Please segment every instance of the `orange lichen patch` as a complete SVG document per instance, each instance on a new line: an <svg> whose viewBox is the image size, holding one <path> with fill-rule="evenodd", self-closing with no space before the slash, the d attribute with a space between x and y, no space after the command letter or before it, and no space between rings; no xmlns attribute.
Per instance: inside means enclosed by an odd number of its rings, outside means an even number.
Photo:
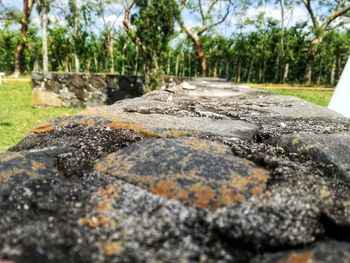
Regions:
<svg viewBox="0 0 350 263"><path fill-rule="evenodd" d="M209 204L212 203L214 200L215 202L215 192L209 187L208 186L198 183L191 186L191 191L195 194L196 198L194 201L194 205L195 205L198 207L206 209L210 209L213 207Z"/></svg>
<svg viewBox="0 0 350 263"><path fill-rule="evenodd" d="M183 144L184 144L191 147L193 149L202 152L208 152L208 145L205 140L191 139L185 139L184 141L183 139Z"/></svg>
<svg viewBox="0 0 350 263"><path fill-rule="evenodd" d="M33 161L32 162L32 167L37 170L45 170L45 164L39 162Z"/></svg>
<svg viewBox="0 0 350 263"><path fill-rule="evenodd" d="M343 205L346 206L350 206L350 200L345 200L347 201L343 201Z"/></svg>
<svg viewBox="0 0 350 263"><path fill-rule="evenodd" d="M205 152L213 154L224 155L230 153L231 153L229 147L223 144L216 143L213 145L214 143L212 142L211 141L209 145L206 140L199 140L195 138L190 138L182 141L182 143L186 145L191 147L193 149L200 152Z"/></svg>
<svg viewBox="0 0 350 263"><path fill-rule="evenodd" d="M144 130L142 126L135 124L125 123L117 120L113 120L107 125L109 128L116 129L129 130L133 131L138 134L141 135L152 138L158 138L159 136L155 133L151 131L147 130Z"/></svg>
<svg viewBox="0 0 350 263"><path fill-rule="evenodd" d="M12 177L19 174L24 173L26 172L22 169L11 169L9 170L1 171L0 174L0 183L3 183L7 181Z"/></svg>
<svg viewBox="0 0 350 263"><path fill-rule="evenodd" d="M48 123L42 123L34 127L32 131L35 133L39 134L44 133L50 132L54 130L54 128L52 124Z"/></svg>
<svg viewBox="0 0 350 263"><path fill-rule="evenodd" d="M108 211L111 207L112 203L112 200L108 199L103 201L102 201L97 204L96 211L100 212L104 212Z"/></svg>
<svg viewBox="0 0 350 263"><path fill-rule="evenodd" d="M176 195L176 190L179 186L173 181L169 180L165 180L158 183L156 185L152 190L153 193L162 197L169 198L173 197L174 193L174 191Z"/></svg>
<svg viewBox="0 0 350 263"><path fill-rule="evenodd" d="M291 255L288 259L284 260L281 260L277 263L311 263L313 262L312 257L313 259L314 252L312 251L307 251L309 252L296 254Z"/></svg>
<svg viewBox="0 0 350 263"><path fill-rule="evenodd" d="M90 120L87 120L86 125L87 123L87 126L91 128L94 127L95 123L96 122L92 119L88 119Z"/></svg>
<svg viewBox="0 0 350 263"><path fill-rule="evenodd" d="M253 195L261 195L263 192L263 188L258 186L254 186L256 187L253 187L252 191L251 191Z"/></svg>
<svg viewBox="0 0 350 263"><path fill-rule="evenodd" d="M236 202L241 202L245 200L245 196L234 191L234 189L225 187L220 190L220 194L218 198L218 202L220 206L227 205Z"/></svg>
<svg viewBox="0 0 350 263"><path fill-rule="evenodd" d="M161 137L172 138L176 138L189 136L193 136L194 134L193 132L184 130L167 130L163 132L162 131Z"/></svg>
<svg viewBox="0 0 350 263"><path fill-rule="evenodd" d="M100 226L109 228L113 229L117 226L117 222L112 218L108 214L112 206L114 198L118 195L119 186L115 184L109 184L99 189L93 196L96 201L96 206L94 210L97 212L96 216L80 218L77 223L81 225L86 225L94 229Z"/></svg>
<svg viewBox="0 0 350 263"><path fill-rule="evenodd" d="M38 174L35 173L30 171L27 171L26 173L29 177L34 178L38 177Z"/></svg>
<svg viewBox="0 0 350 263"><path fill-rule="evenodd" d="M292 144L293 145L297 145L301 143L301 139L300 138L295 136L296 137L293 137L291 142Z"/></svg>
<svg viewBox="0 0 350 263"><path fill-rule="evenodd" d="M332 194L332 192L327 188L325 187L319 190L321 191L319 192L321 197L326 198L330 197Z"/></svg>
<svg viewBox="0 0 350 263"><path fill-rule="evenodd" d="M58 125L62 127L68 126L72 121L73 120L68 119L64 119L60 121Z"/></svg>
<svg viewBox="0 0 350 263"><path fill-rule="evenodd" d="M115 184L111 184L101 188L97 193L97 195L99 198L103 198L102 200L97 203L96 210L97 211L101 213L107 212L112 206L113 202L113 199L117 196L118 192L119 186Z"/></svg>
<svg viewBox="0 0 350 263"><path fill-rule="evenodd" d="M89 218L89 217L79 219L78 222L79 225L85 225L93 229L94 229L100 226L106 227L112 229L113 229L117 226L117 222L113 219L107 216L101 215L98 216Z"/></svg>
<svg viewBox="0 0 350 263"><path fill-rule="evenodd" d="M123 123L123 122L116 120L112 120L107 126L113 129L121 129L132 130L137 133L140 134L143 128L140 125L134 124Z"/></svg>
<svg viewBox="0 0 350 263"><path fill-rule="evenodd" d="M118 188L119 190L119 186L115 184L109 184L99 189L99 191L97 193L98 196L103 197L114 197L117 193Z"/></svg>
<svg viewBox="0 0 350 263"><path fill-rule="evenodd" d="M249 176L253 177L253 178L261 183L267 183L267 182L270 178L269 171L262 168L249 168L248 171Z"/></svg>
<svg viewBox="0 0 350 263"><path fill-rule="evenodd" d="M235 187L236 188L242 189L246 187L251 183L251 178L247 177L239 176L235 175L231 181L231 185Z"/></svg>
<svg viewBox="0 0 350 263"><path fill-rule="evenodd" d="M142 132L141 130L141 134L148 138L159 138L161 137L157 134L151 131L147 130L143 130Z"/></svg>
<svg viewBox="0 0 350 263"><path fill-rule="evenodd" d="M10 152L0 155L0 162L3 163L22 157L23 156L19 153L15 152Z"/></svg>
<svg viewBox="0 0 350 263"><path fill-rule="evenodd" d="M123 247L122 243L120 242L109 242L105 244L104 249L104 254L107 256L114 256L118 254L122 251Z"/></svg>

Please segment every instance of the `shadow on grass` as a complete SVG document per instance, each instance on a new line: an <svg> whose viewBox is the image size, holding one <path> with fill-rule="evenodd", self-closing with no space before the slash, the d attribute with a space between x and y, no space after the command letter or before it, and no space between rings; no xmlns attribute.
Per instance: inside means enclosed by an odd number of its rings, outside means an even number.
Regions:
<svg viewBox="0 0 350 263"><path fill-rule="evenodd" d="M13 125L11 124L13 123L6 122L0 122L0 126L8 127Z"/></svg>

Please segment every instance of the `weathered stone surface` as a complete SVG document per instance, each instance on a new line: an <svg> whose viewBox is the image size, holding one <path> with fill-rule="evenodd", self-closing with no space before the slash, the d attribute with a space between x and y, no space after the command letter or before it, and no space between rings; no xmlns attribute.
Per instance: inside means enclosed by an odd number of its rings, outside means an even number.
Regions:
<svg viewBox="0 0 350 263"><path fill-rule="evenodd" d="M78 115L40 124L22 141L0 157L0 259L18 263L31 262L270 262L349 262L350 226L349 138L350 121L333 112L292 97L277 96L216 80L200 80L187 80L197 88L193 90L178 89L152 92L140 98L124 100L111 105L87 110ZM96 76L81 81L95 83L79 90L94 91L99 97L106 86L98 84L106 81ZM66 76L61 76L64 87L60 92L68 98L69 103L80 104L80 100L74 98ZM55 74L48 74L45 81L55 81ZM87 103L98 105L98 97L93 103L90 94ZM33 76L35 82L43 81L43 76Z"/></svg>
<svg viewBox="0 0 350 263"><path fill-rule="evenodd" d="M253 139L257 132L258 127L253 124L244 121L236 120L213 120L209 118L168 116L163 114L148 114L132 113L134 114L120 112L116 114L110 111L103 111L102 107L101 110L90 109L81 113L82 121L84 120L93 118L97 116L105 120L108 127L117 129L121 126L135 125L144 129L152 131L159 136L163 137L174 131L186 131L190 134L205 135L215 135L227 137L235 137L249 139Z"/></svg>
<svg viewBox="0 0 350 263"><path fill-rule="evenodd" d="M53 92L49 91L45 91L37 90L33 89L32 94L32 99L33 105L41 106L48 105L52 106L59 107L63 106L63 102L59 97L58 95Z"/></svg>
<svg viewBox="0 0 350 263"><path fill-rule="evenodd" d="M341 242L333 240L330 240L317 243L310 248L294 250L289 252L285 252L273 254L267 254L254 260L253 263L304 263L313 262L322 263L345 262L350 262L350 248L349 243L345 242Z"/></svg>
<svg viewBox="0 0 350 263"><path fill-rule="evenodd" d="M316 134L318 135L304 133L288 135L284 135L279 138L272 140L275 145L282 147L291 154L301 154L308 158L310 158L329 169L330 176L335 173L346 178L350 183L350 133L346 132L342 133L332 134Z"/></svg>
<svg viewBox="0 0 350 263"><path fill-rule="evenodd" d="M255 165L250 161L233 156L228 146L204 140L192 139L163 139L142 141L113 154L108 155L106 159L97 163L96 170L137 185L155 194L166 198L179 200L185 204L190 204L200 208L214 210L221 206L243 201L253 195L260 195L265 190L269 175L268 171Z"/></svg>
<svg viewBox="0 0 350 263"><path fill-rule="evenodd" d="M117 101L122 99L138 97L144 94L144 91L142 82L139 78L135 77L120 76L111 74L105 74L83 73L79 74L71 73L65 73L50 72L46 73L32 73L33 95L33 105L38 106L44 105L49 106L80 107L94 107L112 104Z"/></svg>

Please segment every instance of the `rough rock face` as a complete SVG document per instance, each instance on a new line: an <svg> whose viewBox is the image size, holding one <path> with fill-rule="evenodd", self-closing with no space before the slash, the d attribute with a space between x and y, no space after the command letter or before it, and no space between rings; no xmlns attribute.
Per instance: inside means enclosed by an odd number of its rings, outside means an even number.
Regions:
<svg viewBox="0 0 350 263"><path fill-rule="evenodd" d="M141 78L130 76L123 76L112 74L82 73L72 73L46 72L48 73L32 73L32 80L33 87L32 91L33 105L37 106L80 107L95 107L103 105L109 105L121 99L138 97L144 95L144 90Z"/></svg>
<svg viewBox="0 0 350 263"><path fill-rule="evenodd" d="M220 81L196 80L189 83L198 87L193 90L174 89L149 93L142 97L118 102L113 105L86 110L80 114L39 125L21 142L0 156L0 259L12 262L258 262L270 263L305 262L350 262L350 177L349 173L350 153L350 121L333 112L292 97L279 96L257 90L240 87Z"/></svg>

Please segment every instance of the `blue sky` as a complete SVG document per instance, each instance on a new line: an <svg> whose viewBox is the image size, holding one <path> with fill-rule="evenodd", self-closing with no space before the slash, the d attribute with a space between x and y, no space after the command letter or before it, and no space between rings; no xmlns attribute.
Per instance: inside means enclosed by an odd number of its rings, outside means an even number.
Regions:
<svg viewBox="0 0 350 263"><path fill-rule="evenodd" d="M245 13L245 17L255 18L260 12L265 12L267 17L270 17L275 19L280 20L280 11L278 6L274 6L270 4L267 4L258 8L254 7L249 8ZM300 6L290 10L286 14L287 21L287 26L292 26L297 22L304 21L308 19L308 15L304 8ZM216 33L221 34L226 36L230 36L235 30L235 25L240 22L243 18L238 16L230 15L226 22L216 29ZM106 21L111 24L117 19L116 26L118 28L122 29L122 6L121 6L112 13L106 15L105 18ZM198 25L198 20L192 15L186 12L183 17L187 25L195 26ZM20 9L22 8L22 0L3 0L6 6L11 6ZM94 25L94 31L99 31L103 26L103 20L100 18L96 18ZM32 21L35 25L39 26L40 19L35 9L32 17ZM67 4L68 0L56 0L59 6L64 8ZM64 19L60 19L57 15L53 16L52 14L51 18L56 20L64 24ZM252 30L254 29L249 27L244 30ZM118 19L117 15L119 15Z"/></svg>

